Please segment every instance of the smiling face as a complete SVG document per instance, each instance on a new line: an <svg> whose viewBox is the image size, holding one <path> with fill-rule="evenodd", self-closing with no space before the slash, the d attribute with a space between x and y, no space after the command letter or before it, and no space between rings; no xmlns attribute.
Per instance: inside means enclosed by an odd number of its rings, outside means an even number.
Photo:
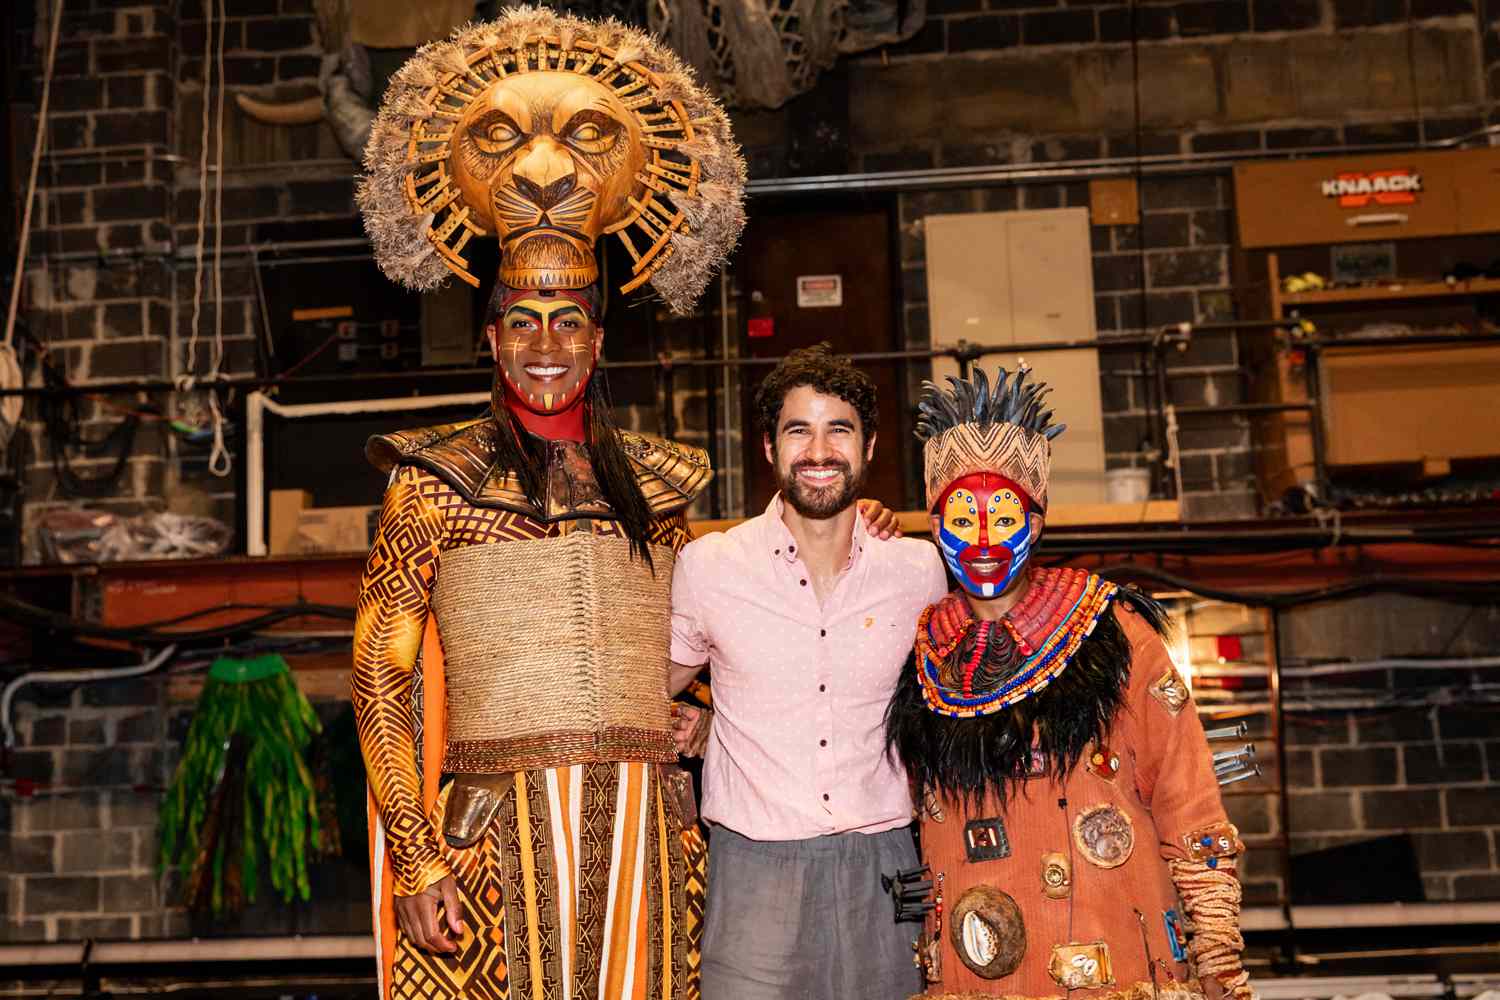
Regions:
<svg viewBox="0 0 1500 1000"><path fill-rule="evenodd" d="M856 409L842 398L820 392L804 384L788 391L783 400L774 441L767 435L764 443L767 458L774 466L784 500L802 516L815 519L831 518L851 506L865 482L868 461L873 455L874 437L866 441Z"/></svg>
<svg viewBox="0 0 1500 1000"><path fill-rule="evenodd" d="M618 228L630 215L629 198L646 158L637 121L610 89L592 79L570 72L532 72L504 78L472 103L454 129L449 166L466 204L474 207L478 220L498 235L502 248L501 282L515 287L576 288L590 284L598 275L592 246L600 234Z"/></svg>
<svg viewBox="0 0 1500 1000"><path fill-rule="evenodd" d="M991 473L970 473L953 482L940 496L933 510L934 532L946 562L958 582L968 593L981 598L992 598L1002 594L1015 582L1028 557L1033 536L1030 503L1025 494L1013 481Z"/></svg>
<svg viewBox="0 0 1500 1000"><path fill-rule="evenodd" d="M530 410L541 414L556 414L577 403L583 396L602 349L603 331L591 320L582 305L565 295L539 293L516 297L486 331L506 390Z"/></svg>

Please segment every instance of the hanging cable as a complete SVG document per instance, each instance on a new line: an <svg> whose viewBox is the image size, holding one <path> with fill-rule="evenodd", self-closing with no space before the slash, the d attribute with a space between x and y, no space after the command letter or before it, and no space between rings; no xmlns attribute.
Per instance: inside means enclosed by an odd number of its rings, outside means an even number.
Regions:
<svg viewBox="0 0 1500 1000"><path fill-rule="evenodd" d="M39 397L38 410L44 427L58 485L64 494L73 497L98 497L110 495L125 472L141 418L133 412L126 414L103 438L91 439L86 436L80 403L88 397L64 393ZM48 349L32 340L39 353L38 362L44 385L65 389L69 384L66 376ZM75 471L69 452L76 448L84 458L101 458L114 455L114 463L99 476L84 476Z"/></svg>
<svg viewBox="0 0 1500 1000"><path fill-rule="evenodd" d="M207 227L208 199L207 181L210 116L208 101L213 76L212 44L214 25L214 0L203 0L205 31L202 62L204 78L200 120L199 191L195 241L193 292L189 334L183 375L179 377L179 388L186 390L191 388L195 380L196 350L201 315L205 244Z"/></svg>
<svg viewBox="0 0 1500 1000"><path fill-rule="evenodd" d="M215 332L209 376L211 380L217 380L221 372L224 356L222 270L223 218L223 174L225 70L224 59L225 30L227 25L225 0L218 0L219 31L215 58L218 87L216 98L215 198L213 280ZM209 407L213 434L208 469L214 476L226 478L232 470L232 462L224 440L224 420L216 388L209 388Z"/></svg>
<svg viewBox="0 0 1500 1000"><path fill-rule="evenodd" d="M13 344L22 281L24 274L40 163L47 128L51 88L63 9L63 0L57 0L53 7L46 62L30 167L3 340L0 344L0 388L20 388L22 383L21 369ZM0 449L7 445L19 424L24 397L10 396L0 400Z"/></svg>
<svg viewBox="0 0 1500 1000"><path fill-rule="evenodd" d="M9 748L15 746L15 733L11 718L12 703L17 692L26 685L36 683L52 684L93 682L108 680L117 680L140 676L153 672L171 659L176 654L176 646L169 645L139 664L125 668L52 671L33 671L21 674L8 682L0 693L0 727L3 731L4 747Z"/></svg>

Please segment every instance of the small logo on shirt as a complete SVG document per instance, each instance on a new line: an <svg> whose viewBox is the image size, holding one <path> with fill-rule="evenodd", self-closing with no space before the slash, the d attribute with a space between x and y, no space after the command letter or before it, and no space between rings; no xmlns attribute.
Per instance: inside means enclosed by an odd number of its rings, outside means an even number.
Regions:
<svg viewBox="0 0 1500 1000"><path fill-rule="evenodd" d="M864 629L870 629L875 623L875 617L866 617L864 620Z"/></svg>

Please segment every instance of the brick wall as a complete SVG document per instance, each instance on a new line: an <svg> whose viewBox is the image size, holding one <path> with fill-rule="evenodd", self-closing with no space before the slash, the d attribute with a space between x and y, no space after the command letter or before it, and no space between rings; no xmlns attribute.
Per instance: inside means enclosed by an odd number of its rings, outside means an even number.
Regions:
<svg viewBox="0 0 1500 1000"><path fill-rule="evenodd" d="M1470 132L1492 116L1500 73L1500 21L1462 0L1385 4L1338 0L1140 4L1136 9L1143 99L1140 142L1135 132L1129 6L1020 0L948 0L932 5L927 28L912 42L846 63L821 90L774 114L739 115L739 126L757 177L804 169L877 170L998 164L1053 164L1108 156L1213 154L1437 140ZM93 2L73 12L60 54L43 213L33 247L42 254L128 250L128 258L58 260L32 279L29 316L76 381L182 372L191 324L192 257L202 180L197 173L205 33L199 4ZM325 125L273 128L251 121L229 103L225 121L223 328L226 372L253 371L261 320L244 248L265 240L357 236L349 164ZM1099 333L1137 332L1180 320L1228 318L1234 313L1227 259L1233 195L1226 174L1206 168L1205 174L1145 184L1143 226L1094 231ZM231 89L276 99L313 93L319 51L309 0L255 0L233 5L225 33L225 70ZM146 425L119 490L98 504L129 512L166 505L230 517L233 485L205 472L207 452ZM919 221L933 211L1022 209L1085 203L1077 184L1036 183L899 196L908 343L929 344ZM1182 483L1192 517L1252 514L1247 432L1234 420L1197 418L1183 427ZM1146 388L1131 350L1102 357L1109 466L1145 464ZM1206 338L1173 360L1172 399L1189 404L1238 400L1237 352L1231 340ZM673 407L679 433L707 436L707 394L687 377ZM29 519L60 502L37 428ZM630 425L656 427L653 400L644 397L623 418ZM91 401L87 433L104 433L118 415ZM702 355L716 338L695 330L674 350ZM813 128L833 140L811 160L798 136ZM173 404L192 423L206 416L200 394ZM199 337L212 337L214 319L206 298ZM107 150L123 156L103 163L71 155ZM211 349L200 339L194 369L205 370ZM80 472L98 473L105 460L80 460Z"/></svg>
<svg viewBox="0 0 1500 1000"><path fill-rule="evenodd" d="M847 103L830 112L827 100L803 97L781 112L739 115L752 169L769 176L799 173L796 139L810 113L843 142L844 169L864 172L999 165L1060 166L1099 158L1249 155L1439 141L1465 135L1495 120L1500 90L1500 25L1493 5L1455 0L1415 0L1376 4L1363 0L1217 0L1210 2L1079 3L1060 0L935 0L923 31L908 43L849 61L840 76ZM1148 332L1169 323L1235 318L1227 250L1233 239L1233 184L1224 165L1205 164L1204 174L1142 184L1142 226L1093 231L1099 335ZM1013 210L1088 204L1082 186L1064 183L1023 183L977 190L915 191L900 196L907 343L914 347L957 340L928 330L919 219L936 212ZM1185 515L1191 518L1239 517L1257 513L1247 426L1237 418L1185 417L1180 438ZM1108 467L1145 464L1145 400L1133 350L1101 354ZM1170 397L1179 406L1242 401L1235 341L1205 337L1171 361ZM1134 81L1138 57L1141 102L1137 132Z"/></svg>
<svg viewBox="0 0 1500 1000"><path fill-rule="evenodd" d="M0 825L0 897L3 901L0 942L78 940L89 937L127 939L182 935L188 926L180 913L166 906L156 873L158 797L166 779L167 731L159 683L118 682L79 688L32 687L24 689L14 708L18 746L9 755L8 776L20 783L17 795L0 800L7 821Z"/></svg>
<svg viewBox="0 0 1500 1000"><path fill-rule="evenodd" d="M172 70L176 5L160 1L127 4L74 2L66 6L48 122L48 157L41 170L30 253L47 261L29 270L24 318L74 382L166 374L165 332L169 326L173 276L167 255L172 239L167 214L173 180L170 165L160 158L172 150L176 85ZM136 513L160 501L167 491L166 449L156 427L147 425L137 433L134 454L114 490L93 503L120 513ZM33 465L27 470L28 526L43 510L67 503L54 478L46 439L39 424L31 423ZM28 38L6 46L27 60L20 68L21 98L37 101L45 37L32 39L34 4L17 12ZM85 437L97 440L120 420L118 412L95 400L80 400ZM112 458L78 457L72 465L80 476L98 476L112 464Z"/></svg>
<svg viewBox="0 0 1500 1000"><path fill-rule="evenodd" d="M1435 141L1493 121L1500 92L1500 18L1495 7L1450 0L1239 0L1139 4L1144 115L1137 143L1126 5L1018 0L934 0L927 29L909 44L851 62L830 76L830 88L781 114L737 116L756 177L807 171L1062 163L1106 156L1210 154ZM33 252L46 259L28 283L28 319L76 382L181 372L192 297L191 252L203 179L197 169L203 74L201 5L152 0L68 0ZM53 786L30 800L0 799L0 835L5 847L3 940L175 934L185 926L153 881L155 795L170 765L174 718L154 683L38 695L18 706L23 741L9 774ZM1489 734L1490 717L1450 706L1377 716L1371 711L1303 718L1289 730L1293 851L1375 836L1404 808L1417 834L1429 898L1495 897L1500 746ZM226 108L223 309L227 373L252 371L260 323L252 273L239 252L260 241L356 235L349 164L324 125L274 130L247 120ZM1093 227L1098 329L1104 336L1232 315L1228 268L1232 195L1225 173L1206 165L1203 173L1144 183L1141 227ZM310 94L317 61L309 0L235 0L225 38L229 85L267 97ZM1023 210L1087 204L1080 183L1031 183L900 195L902 305L909 344L929 344L921 220L935 212ZM171 505L229 515L233 487L205 472L206 453L146 427L117 492L89 503L126 512ZM1245 513L1252 505L1246 432L1232 421L1201 421L1182 427L1184 489L1198 514ZM1308 628L1347 644L1312 648L1295 625L1312 613L1287 615L1283 656L1313 658L1495 648L1442 643L1452 627L1360 646L1370 621L1429 620L1400 606L1347 611L1342 629ZM1140 464L1146 407L1133 351L1104 351L1101 360L1109 465ZM1173 360L1172 399L1187 405L1237 400L1240 389L1233 341L1204 338ZM1275 896L1281 863L1271 846L1282 828L1272 795L1236 797L1236 819L1255 842L1247 875L1255 898ZM672 406L679 437L705 443L712 399L702 374L681 376ZM717 342L715 318L707 310L698 325L664 329L648 349L700 352ZM39 427L31 427L38 460L29 477L30 513L71 502L57 494ZM652 384L622 379L625 425L658 430ZM23 82L38 80L38 43L28 24L21 45ZM90 434L112 427L116 413L86 400ZM815 133L835 138L810 154L805 136ZM101 462L79 461L80 472L98 473ZM1408 23L1417 79L1408 71ZM180 403L191 418L202 398ZM1387 676L1386 691L1412 680Z"/></svg>
<svg viewBox="0 0 1500 1000"><path fill-rule="evenodd" d="M67 941L89 938L125 940L209 935L325 933L361 934L369 931L368 872L363 856L363 808L357 809L356 827L340 834L352 855L310 860L309 879L314 902L283 904L266 883L258 900L225 922L190 915L181 905L180 876L158 873L158 809L161 796L173 774L193 715L194 703L162 674L146 678L57 687L24 687L13 709L18 746L9 753L7 776L18 784L0 802L0 942ZM320 700L314 704L325 726L323 740L348 740L347 754L357 755L346 701Z"/></svg>
<svg viewBox="0 0 1500 1000"><path fill-rule="evenodd" d="M1283 856L1279 842L1286 833L1293 857L1331 848L1348 848L1345 864L1359 866L1360 844L1397 834L1409 834L1427 901L1500 899L1500 740L1495 737L1500 710L1482 690L1492 671L1389 669L1380 671L1284 680L1288 814L1283 818L1275 792L1274 768L1265 780L1237 785L1225 802L1250 847L1244 871L1247 900L1273 903L1282 892ZM1281 614L1278 624L1281 663L1290 673L1307 664L1401 658L1461 658L1491 655L1500 641L1500 608L1385 595L1306 606ZM1207 633L1235 634L1243 629L1230 618L1250 620L1252 616L1223 614L1202 624ZM1263 754L1273 753L1264 714L1250 720ZM1247 642L1245 657L1261 659L1260 651Z"/></svg>
<svg viewBox="0 0 1500 1000"><path fill-rule="evenodd" d="M1234 313L1228 261L1232 231L1232 193L1226 176L1210 174L1146 179L1141 190L1142 220L1138 226L1091 226L1097 331L1100 337L1143 332L1171 323L1231 318ZM902 195L900 200L902 287L908 348L956 343L958 336L930 331L922 219L931 214L1008 211L1088 206L1087 183L1031 183L979 189L951 189ZM1184 416L1180 436L1183 492L1189 518L1249 516L1257 511L1247 428L1241 420ZM1100 362L1107 469L1146 465L1145 445L1156 437L1147 403L1148 386L1137 347L1101 351ZM1221 336L1200 336L1184 351L1169 354L1171 402L1180 405L1206 405L1243 401L1236 340ZM926 372L913 365L912 398ZM1045 378L1045 356L1031 360Z"/></svg>

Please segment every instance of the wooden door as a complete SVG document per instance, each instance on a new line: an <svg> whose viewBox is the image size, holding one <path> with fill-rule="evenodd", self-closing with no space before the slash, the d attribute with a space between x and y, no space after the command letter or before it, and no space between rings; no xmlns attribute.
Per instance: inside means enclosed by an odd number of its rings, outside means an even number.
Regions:
<svg viewBox="0 0 1500 1000"><path fill-rule="evenodd" d="M834 211L753 211L735 267L741 294L741 351L748 357L781 357L793 350L828 341L836 352L846 354L899 349L895 319L890 215L884 207ZM876 384L878 396L877 441L864 493L898 509L905 504L902 448L904 364L889 361L860 365ZM774 471L764 457L762 438L753 404L755 390L771 369L767 366L745 366L742 371L747 515L760 514L777 488ZM838 276L841 286L841 305L798 305L798 277ZM826 282L814 297L804 296L804 302L828 301ZM768 329L770 336L749 336Z"/></svg>

